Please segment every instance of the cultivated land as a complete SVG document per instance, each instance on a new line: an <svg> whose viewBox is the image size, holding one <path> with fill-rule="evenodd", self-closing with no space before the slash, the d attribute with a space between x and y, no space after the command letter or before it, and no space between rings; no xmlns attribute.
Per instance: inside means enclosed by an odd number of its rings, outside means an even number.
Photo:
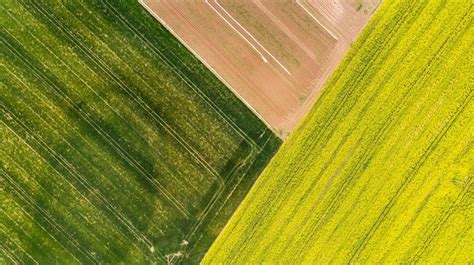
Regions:
<svg viewBox="0 0 474 265"><path fill-rule="evenodd" d="M198 262L249 189L253 182L280 144L280 140L200 62L135 1L108 1L4 0L0 6L0 257L0 263L31 263L54 264L93 263L130 264L165 263L167 259L178 260L178 255L192 263Z"/></svg>
<svg viewBox="0 0 474 265"><path fill-rule="evenodd" d="M474 52L473 5L468 1L385 1L325 87L322 94L300 126L284 144L211 248L204 260L204 264L220 263L224 261L228 264L273 264L410 263L415 262L437 264L470 264L474 262L474 210L473 205L474 151L473 56Z"/></svg>
<svg viewBox="0 0 474 265"><path fill-rule="evenodd" d="M187 1L163 0L141 0L142 4L162 23L167 27L223 80L231 87L234 92L267 122L280 137L286 138L293 129L319 93L320 89L364 26L378 5L379 0L346 1L342 4L331 1L265 1L259 0L245 1L223 0Z"/></svg>

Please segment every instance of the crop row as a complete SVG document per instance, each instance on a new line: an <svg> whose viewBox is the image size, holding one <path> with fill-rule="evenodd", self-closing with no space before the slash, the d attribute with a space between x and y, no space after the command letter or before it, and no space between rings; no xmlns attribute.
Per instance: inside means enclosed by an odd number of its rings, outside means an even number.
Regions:
<svg viewBox="0 0 474 265"><path fill-rule="evenodd" d="M472 53L472 12L470 3L433 1L407 2L384 3L326 86L322 94L298 129L285 143L208 253L203 263L226 261L233 263L321 263L431 261L472 261L469 235L473 219L458 209L462 205L469 205L469 188L472 182L473 169L469 162L473 157L471 145L473 123L472 85L469 76L473 65L472 58L466 55Z"/></svg>
<svg viewBox="0 0 474 265"><path fill-rule="evenodd" d="M3 48L0 52L0 126L2 138L0 144L0 173L2 191L1 218L2 260L50 263L76 262L95 263L129 261L133 263L163 261L168 254L181 251L192 260L197 260L205 251L279 144L279 139L203 67L167 32L135 1L113 2L29 1L7 1L1 6L0 39ZM132 23L138 14L146 17ZM136 30L145 24L148 30ZM180 245L185 239L189 245Z"/></svg>

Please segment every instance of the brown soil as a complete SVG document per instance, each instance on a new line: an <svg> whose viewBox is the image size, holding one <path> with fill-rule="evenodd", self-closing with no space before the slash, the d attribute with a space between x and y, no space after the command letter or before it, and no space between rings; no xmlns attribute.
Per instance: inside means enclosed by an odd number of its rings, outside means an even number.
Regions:
<svg viewBox="0 0 474 265"><path fill-rule="evenodd" d="M223 0L184 1L168 0L142 0L142 4L212 70L283 139L291 132L315 99L326 81L379 4L379 0L316 0L278 1L257 0L247 1Z"/></svg>

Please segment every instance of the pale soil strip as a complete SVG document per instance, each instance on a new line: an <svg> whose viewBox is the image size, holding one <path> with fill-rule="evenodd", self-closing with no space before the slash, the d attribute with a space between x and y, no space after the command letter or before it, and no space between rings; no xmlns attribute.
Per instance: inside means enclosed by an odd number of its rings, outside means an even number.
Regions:
<svg viewBox="0 0 474 265"><path fill-rule="evenodd" d="M296 3L302 8L303 8L306 13L312 18L325 30L326 30L337 42L338 38L335 33L334 33L320 22L304 5L299 2L302 0L296 0Z"/></svg>
<svg viewBox="0 0 474 265"><path fill-rule="evenodd" d="M242 26L231 14L227 12L225 8L216 1L218 0L214 0L214 1L232 20L233 21L247 34L252 38L252 40L256 42L272 59L289 75L291 75L291 74L286 67L283 66L281 62L274 57L261 43L257 41L255 37ZM221 18L222 18L227 21L223 16L219 14ZM208 0L206 0L206 4L207 3L211 6L208 2Z"/></svg>
<svg viewBox="0 0 474 265"><path fill-rule="evenodd" d="M158 14L155 12L144 2L146 0L137 0L150 14L170 32L174 37L178 39L180 43L184 46L196 57L223 83L232 91L234 95L238 98L269 128L277 135L272 126L270 126L269 122L265 120L265 118L242 96L239 94L238 90L234 88L205 60L182 39L164 20L160 18Z"/></svg>
<svg viewBox="0 0 474 265"><path fill-rule="evenodd" d="M303 41L302 41L293 33L291 29L286 26L275 14L264 5L261 0L253 0L253 2L264 14L282 30L298 47L304 51L306 55L312 59L312 60L317 61L316 55L314 53L310 48L305 45Z"/></svg>
<svg viewBox="0 0 474 265"><path fill-rule="evenodd" d="M268 61L266 58L253 44L238 30L224 17L223 17L217 9L208 2L208 0L205 0L206 3L210 6L213 11L218 14L218 16L222 18L233 30L239 34L239 36L247 42L260 56L265 63L268 63Z"/></svg>

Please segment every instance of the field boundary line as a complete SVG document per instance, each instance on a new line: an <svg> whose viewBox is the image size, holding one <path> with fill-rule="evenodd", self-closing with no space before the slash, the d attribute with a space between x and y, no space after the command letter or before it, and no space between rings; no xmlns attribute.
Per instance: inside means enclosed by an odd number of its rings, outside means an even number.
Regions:
<svg viewBox="0 0 474 265"><path fill-rule="evenodd" d="M246 177L248 172L252 167L256 161L256 159L255 159L249 164L245 162L241 164L239 168L241 168L246 165L249 165L240 177L238 182L234 185L230 188L232 188L230 192L228 193L226 198L220 206L216 211L213 218L210 221L212 222L215 218L221 211L224 207L228 200L240 184L242 180ZM189 239L193 237L195 233L200 227L201 224L198 224L186 237ZM202 238L203 237L199 237L195 243L194 245L189 248L189 252L192 252L197 244ZM265 148L269 141L272 137L272 135L269 135L266 140L262 147L262 150L265 150ZM228 220L229 221L235 214L240 204L239 204ZM255 158L257 158L263 151L259 151L256 153L254 153ZM206 216L202 217L203 220L210 213L208 212L207 211ZM214 206L215 202L213 202L213 204L209 210L210 211ZM233 173L232 180L234 179L236 175L234 174ZM202 220L198 221L202 223ZM256 177L255 181L258 179ZM217 197L216 200L218 199Z"/></svg>
<svg viewBox="0 0 474 265"><path fill-rule="evenodd" d="M278 135L275 130L263 116L246 100L239 94L237 90L230 85L216 70L193 49L189 45L162 19L149 7L144 3L144 0L138 0L139 3L167 30L201 62L237 97L242 102L265 124L267 128L271 130L277 137Z"/></svg>
<svg viewBox="0 0 474 265"><path fill-rule="evenodd" d="M197 87L194 83L188 80L187 77L182 74L180 70L173 66L163 54L152 45L148 39L143 36L126 20L105 0L105 4L112 10L116 17L117 17L126 25L139 37L144 40L146 44L170 66L170 68L182 78L184 79L186 83L190 84L190 87L205 99L220 115L228 122L232 124L234 128L238 130L238 132L245 138L243 139L248 139L252 143L251 147L253 147L257 149L259 153L262 151L262 148L257 145L250 137L243 132L241 128L236 125L233 121L229 119L229 117L222 112L222 110L213 104L207 96L203 94L203 92L199 89Z"/></svg>
<svg viewBox="0 0 474 265"><path fill-rule="evenodd" d="M221 196L222 192L223 187L222 189L221 187L219 191L217 195L216 193L217 196ZM256 150L253 145L249 145L251 151L252 150ZM70 72L76 75L74 76L77 76L77 74L73 71ZM64 65L64 61L63 60L59 60L63 63ZM49 50L50 49L45 46L45 48ZM249 157L251 154L252 153L249 153ZM265 130L263 133L264 133L267 131ZM87 82L86 85L88 85ZM83 81L82 78L81 80ZM34 35L33 37L35 37ZM144 80L143 82L145 82ZM248 158L247 159L248 161Z"/></svg>
<svg viewBox="0 0 474 265"><path fill-rule="evenodd" d="M262 153L265 147L272 136L272 134L270 134L265 142L262 147L262 152L252 148L246 158L240 161L234 167L229 174L229 179L225 182L231 182L236 176L235 172L241 168L248 165L248 168L242 175L238 183L234 185L234 186L230 194L229 194L224 202L217 211L216 215L220 212L223 207L228 199L244 177L246 176L248 171L252 166L255 162L257 157ZM206 206L189 233L186 236L187 239L190 239L199 228L200 228L202 221L209 213L214 206L216 202L221 196L223 191L218 194L214 194L210 201ZM249 164L246 162L253 157L253 162ZM195 245L199 240L199 238L191 248L191 250L194 249Z"/></svg>
<svg viewBox="0 0 474 265"><path fill-rule="evenodd" d="M225 189L225 187L221 192L217 193L215 193L209 202L200 214L199 218L197 218L197 223L193 225L192 229L191 230L186 236L186 238L190 238L194 233L201 225L202 219L204 219L209 213L214 206L218 199L222 194ZM230 174L230 180L226 182L232 181L235 176L235 172L240 168L248 164L247 161L251 159L252 158L256 158L260 152L253 150L251 148L251 150L247 156L235 166ZM225 186L228 187L228 185Z"/></svg>
<svg viewBox="0 0 474 265"><path fill-rule="evenodd" d="M341 99L342 103L339 103L338 107L332 111L330 117L324 123L323 131L316 136L316 139L312 139L316 142L320 139L327 129L327 125L334 117L339 111L341 107L340 107L347 98L352 91L353 86L352 88L346 91ZM251 229L250 233L254 233L257 225L261 223L265 217L266 219L268 214L268 209L273 206L276 202L276 200L270 201L273 197L269 197L266 201L270 206L264 209L259 217L256 222L255 226ZM287 179L282 183L278 183L279 189L282 192L278 196L286 194L284 192L290 184L291 179ZM303 151L302 158L297 165L296 168L299 168L302 162L306 157L310 155L310 150L312 150L310 146ZM271 178L266 178L260 186L264 187L266 183L271 182ZM372 57L376 57L379 56L379 50L378 48ZM250 239L245 239L243 243L240 246L242 249L243 245ZM367 65L363 68L363 72L367 71L368 66ZM236 222L240 221L243 217L242 214ZM373 60L372 60L367 64L373 64ZM255 198L250 198L249 203L254 199ZM312 143L306 143L310 145Z"/></svg>
<svg viewBox="0 0 474 265"><path fill-rule="evenodd" d="M222 192L222 189L224 188L220 188L220 190L218 194L217 194L219 197ZM252 149L255 150L252 145L248 146L251 148L252 151ZM63 63L65 62L61 60ZM265 134L265 131L264 132ZM249 154L250 156L250 153Z"/></svg>
<svg viewBox="0 0 474 265"><path fill-rule="evenodd" d="M339 195L341 194L346 187L347 183L352 180L353 176L364 162L366 161L366 157L370 152L374 152L371 147L366 150L357 161L355 167L348 176L350 180L345 180L339 188L336 193L331 199L329 203L331 209L337 201ZM374 139L369 143L368 142L369 146L374 146L374 143L380 139L384 133L388 126L397 122L397 120L387 119L385 123L383 123L381 127L381 131L376 134ZM384 87L379 85L379 88L374 91L374 95L367 102L362 109L364 110L358 114L356 125L360 120L364 114L370 106L373 97L379 94L377 93ZM398 30L401 24L399 23L404 23L405 19L404 18L397 21L397 23L394 27ZM402 62L401 60L398 60L395 65L392 66L392 68L397 69ZM322 221L318 220L314 228L310 232L317 229ZM396 105L400 106L405 98L403 96ZM345 101L347 97L351 97L346 92L343 99ZM380 56L379 51L377 48L375 57ZM337 113L331 116L331 118L328 122L332 121ZM397 91L392 90L387 97L391 97L389 96ZM306 246L311 241L308 239L303 246ZM324 211L324 218L326 218L327 213L329 210ZM355 82L360 82L362 74ZM308 222L308 217L304 217L304 222ZM354 128L352 127L346 134L350 133ZM393 73L387 77L385 79L391 78ZM364 66L363 71L366 72L366 66ZM314 211L315 206L313 206L311 211ZM352 90L355 85L352 85L351 88ZM334 128L331 133L331 135L333 134ZM384 78L385 80L380 82L387 82ZM381 45L386 45L385 43ZM403 56L399 58L404 58ZM387 40L390 38L386 38Z"/></svg>
<svg viewBox="0 0 474 265"><path fill-rule="evenodd" d="M129 25L128 21L124 20L124 18L119 14L117 12L107 1L106 5L114 11L116 16L117 17L122 20L122 22L128 26L138 36L146 42L148 46L168 64L180 77L184 79L186 83L190 84L192 89L200 95L208 100L210 99L205 95L203 95L203 92L199 90L193 82L189 81L186 77L181 74L180 70L177 70L176 67L169 63L167 58L164 57L161 53L161 51L157 50L154 46L149 43L149 40L140 35L133 26ZM237 126L234 122L227 120L229 119L226 114L222 114L222 110L221 110L211 102L208 102L213 108L215 110L226 120L235 126L238 130L245 138L243 139L249 139L250 143L251 143L250 147L256 148L258 153L262 152L262 148L257 145L253 140L249 138L246 134L242 132L241 128Z"/></svg>
<svg viewBox="0 0 474 265"><path fill-rule="evenodd" d="M193 82L176 67L176 66L169 62L169 59L164 56L162 52L153 45L147 37L145 37L126 19L107 1L104 1L105 6L112 11L113 15L116 17L134 33L138 37L156 54L169 66L171 70L179 76L194 91L208 104L210 105L213 110L217 112L220 117L225 121L235 130L247 141L255 146L256 148L261 149L255 142L252 138L251 138L231 119L218 107L214 104L212 100L200 90L194 82ZM191 70L181 61L180 61L186 69ZM179 60L178 56L171 52L175 57Z"/></svg>
<svg viewBox="0 0 474 265"><path fill-rule="evenodd" d="M305 241L302 247L307 252L306 248L310 242L312 238L316 236L314 233L322 224L324 222L341 195L350 183L357 172L363 165L367 161L367 157L371 154L378 152L380 150L374 148L382 137L386 137L386 131L402 117L400 115L394 118L395 114L403 110L399 107L390 113L390 117L382 123L379 130L368 144L370 148L366 148L363 153L357 161L355 166L353 167L348 176L338 188L335 194L331 197L327 207L325 209L321 219L317 220L315 226L311 227L308 233L310 236ZM387 36L384 41L388 41L394 32L400 30L402 24L406 23L409 12L408 11L403 14L401 19L397 20L394 26L396 29L391 31L388 38ZM353 90L363 78L367 67L372 67L368 64L366 64L363 69L364 73L358 76L358 78L351 87ZM407 91L399 100L395 105L400 107L406 98ZM309 220L309 212L304 219L305 225ZM377 49L374 57L380 56L379 49ZM368 108L371 103L370 100L364 107L364 109ZM415 10L417 15L424 7ZM331 122L336 117L337 113L331 118ZM397 61L395 67L402 61ZM397 91L392 90L389 95ZM411 11L411 6L406 9ZM344 100L346 100L346 93L344 96ZM363 112L358 115L362 117ZM383 42L382 46L387 44ZM399 45L396 42L394 46Z"/></svg>

